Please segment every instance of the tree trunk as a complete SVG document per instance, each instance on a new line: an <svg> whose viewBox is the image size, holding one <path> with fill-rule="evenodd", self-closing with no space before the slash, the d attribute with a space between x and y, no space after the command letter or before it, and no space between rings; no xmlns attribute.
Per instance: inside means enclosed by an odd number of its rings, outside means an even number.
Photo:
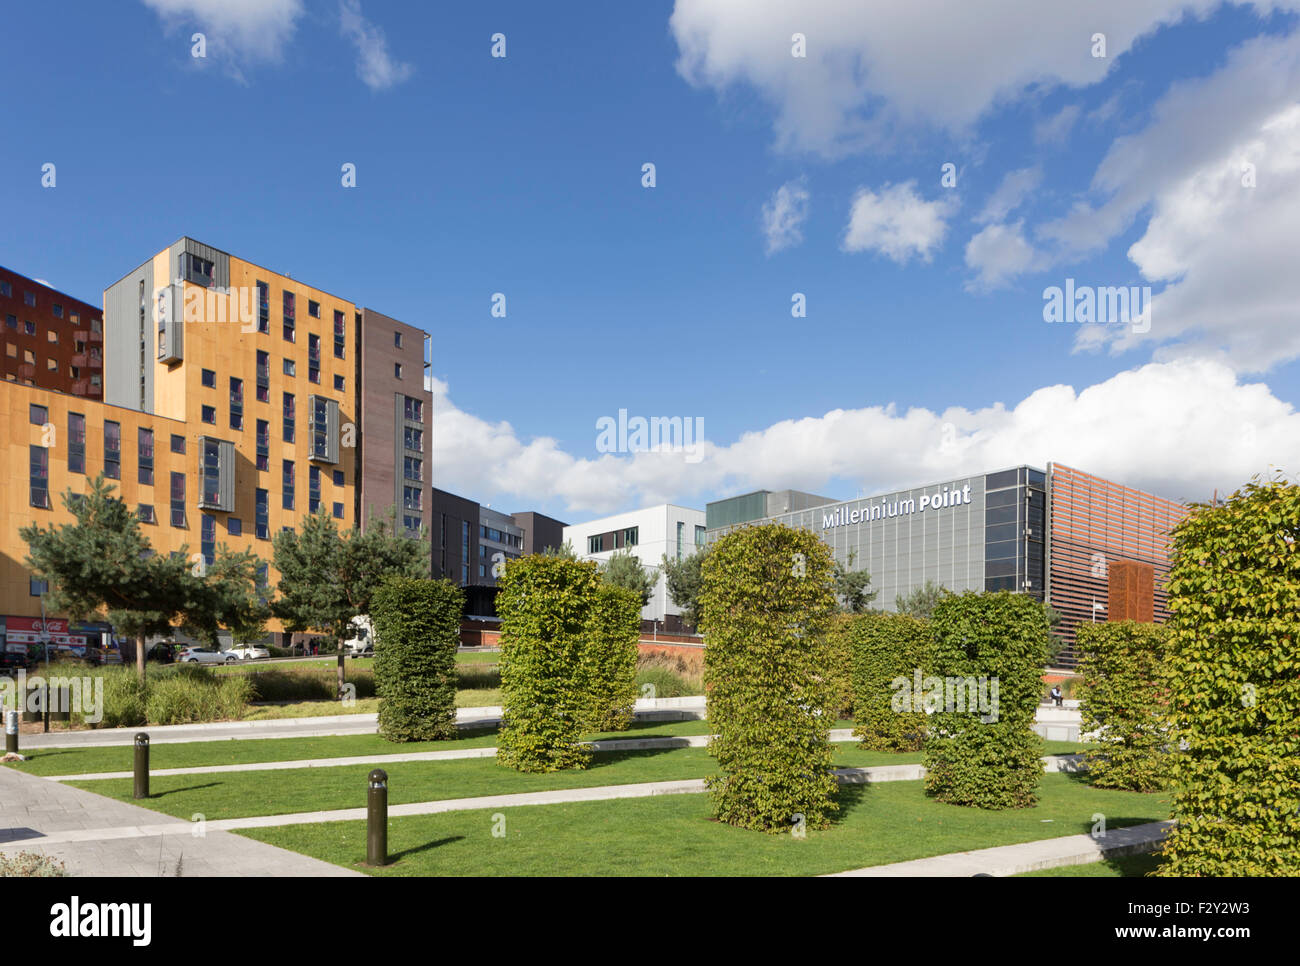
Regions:
<svg viewBox="0 0 1300 966"><path fill-rule="evenodd" d="M337 663L337 696L340 701L344 699L345 677L345 653L341 644L338 644Z"/></svg>
<svg viewBox="0 0 1300 966"><path fill-rule="evenodd" d="M146 635L142 632L137 635L136 644L136 665L139 681L143 684L146 678Z"/></svg>

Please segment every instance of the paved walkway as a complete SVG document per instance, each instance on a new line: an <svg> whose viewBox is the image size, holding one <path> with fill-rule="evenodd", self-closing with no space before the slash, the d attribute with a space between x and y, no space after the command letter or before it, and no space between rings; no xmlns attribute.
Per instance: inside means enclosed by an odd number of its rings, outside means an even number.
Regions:
<svg viewBox="0 0 1300 966"><path fill-rule="evenodd" d="M197 837L196 826L149 810L4 768L0 770L0 849L1 853L36 852L63 861L71 874L85 876L351 876L363 874L213 828L210 822Z"/></svg>
<svg viewBox="0 0 1300 966"><path fill-rule="evenodd" d="M1084 834L951 854L859 869L835 874L839 876L870 877L969 877L979 875L1003 877L1044 869L1089 863L1125 855L1153 851L1166 836L1173 823L1167 821L1109 830L1100 840Z"/></svg>

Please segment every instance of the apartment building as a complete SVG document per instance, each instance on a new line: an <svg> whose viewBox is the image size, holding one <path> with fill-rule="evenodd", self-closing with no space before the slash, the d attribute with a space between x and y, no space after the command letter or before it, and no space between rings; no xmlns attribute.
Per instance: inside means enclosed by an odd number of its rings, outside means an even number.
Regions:
<svg viewBox="0 0 1300 966"><path fill-rule="evenodd" d="M28 386L40 386L88 399L103 399L103 326L101 309L58 291L41 282L0 266L0 315L3 319L4 354L0 359L0 371L5 381Z"/></svg>

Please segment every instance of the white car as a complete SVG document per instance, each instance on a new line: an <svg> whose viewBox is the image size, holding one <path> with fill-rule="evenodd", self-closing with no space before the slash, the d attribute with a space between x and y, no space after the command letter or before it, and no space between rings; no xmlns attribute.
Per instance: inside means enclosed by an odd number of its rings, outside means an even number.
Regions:
<svg viewBox="0 0 1300 966"><path fill-rule="evenodd" d="M270 652L266 647L249 645L230 649L227 653L232 655L241 660L246 660L265 659L270 657Z"/></svg>

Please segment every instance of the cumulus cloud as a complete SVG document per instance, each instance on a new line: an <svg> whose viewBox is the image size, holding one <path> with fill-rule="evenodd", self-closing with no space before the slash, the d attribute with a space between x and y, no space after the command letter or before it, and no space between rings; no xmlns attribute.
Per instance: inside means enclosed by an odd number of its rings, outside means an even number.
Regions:
<svg viewBox="0 0 1300 966"><path fill-rule="evenodd" d="M766 240L766 250L768 255L803 242L802 226L808 215L810 194L806 187L806 179L801 178L787 182L781 186L763 206L762 215L763 230Z"/></svg>
<svg viewBox="0 0 1300 966"><path fill-rule="evenodd" d="M1094 0L1085 4L1058 4L1032 0L991 0L979 3L954 3L948 0L805 0L795 5L784 0L677 0L669 25L679 51L677 70L690 84L723 92L737 86L753 89L774 108L776 144L781 151L811 151L830 157L883 145L900 126L929 125L957 132L971 125L994 104L1015 99L1031 89L1040 93L1057 87L1082 88L1098 82L1138 39L1187 16L1204 17L1222 5L1223 0ZM1228 0L1263 10L1300 7L1300 0ZM1091 57L1091 36L1098 31L1107 35L1107 58ZM792 35L806 37L806 57L792 57Z"/></svg>
<svg viewBox="0 0 1300 966"><path fill-rule="evenodd" d="M975 219L978 223L985 224L1004 221L1008 214L1017 209L1027 197L1038 188L1044 176L1040 167L1030 167L1011 171L1006 174L996 190L990 195L982 211Z"/></svg>
<svg viewBox="0 0 1300 966"><path fill-rule="evenodd" d="M975 279L967 283L966 288L972 291L985 291L1004 286L1016 277L1043 265L1043 257L1025 237L1022 220L1011 224L990 225L978 233L968 242L965 252L965 264L977 273Z"/></svg>
<svg viewBox="0 0 1300 966"><path fill-rule="evenodd" d="M144 0L145 4L157 13L168 30L195 28L206 36L208 57L223 61L232 74L242 81L244 68L259 62L278 62L304 10L301 0Z"/></svg>
<svg viewBox="0 0 1300 966"><path fill-rule="evenodd" d="M1012 405L997 403L983 408L899 409L892 405L833 410L820 416L786 420L748 433L728 445L706 441L692 464L679 453L639 453L634 456L595 455L595 429L590 457L565 452L552 438L521 440L508 423L490 423L456 409L444 383L433 379L436 485L497 502L536 502L542 494L564 502L572 519L583 519L638 506L669 502L699 505L711 497L761 488L796 488L819 492L834 479L871 492L1023 463L1040 466L1054 460L1177 499L1205 499L1215 488L1226 492L1275 465L1293 476L1300 470L1300 415L1262 384L1241 382L1228 366L1209 360L1184 359L1144 365L1083 389L1062 385L1042 387Z"/></svg>
<svg viewBox="0 0 1300 966"><path fill-rule="evenodd" d="M917 193L915 180L900 184L885 186L878 192L865 188L859 189L853 199L842 245L846 252L875 251L902 265L915 255L928 262L934 251L942 242L947 230L946 220L954 206L947 199L927 201Z"/></svg>
<svg viewBox="0 0 1300 966"><path fill-rule="evenodd" d="M383 30L363 17L359 0L340 0L339 7L341 31L343 35L354 43L358 52L357 69L358 77L374 91L387 89L408 79L413 72L413 67L409 64L394 60L389 52L386 38Z"/></svg>

